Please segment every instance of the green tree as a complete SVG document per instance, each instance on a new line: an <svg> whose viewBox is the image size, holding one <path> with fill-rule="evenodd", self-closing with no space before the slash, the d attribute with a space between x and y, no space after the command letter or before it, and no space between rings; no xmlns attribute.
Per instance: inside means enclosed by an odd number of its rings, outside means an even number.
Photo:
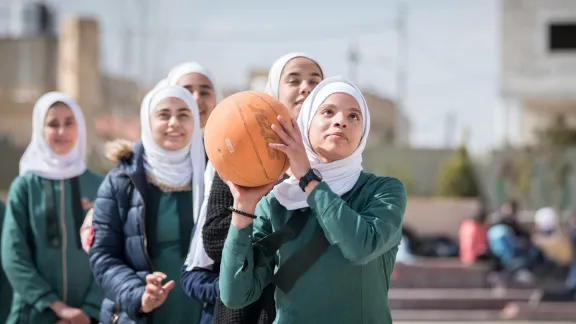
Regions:
<svg viewBox="0 0 576 324"><path fill-rule="evenodd" d="M461 145L455 153L444 165L439 175L438 182L438 193L440 196L453 197L480 197L480 188L473 163L469 156L465 145Z"/></svg>
<svg viewBox="0 0 576 324"><path fill-rule="evenodd" d="M547 175L543 181L543 188L553 195L547 203L552 205L558 210L563 210L568 207L567 204L570 189L569 184L569 179L571 175L572 169L571 165L567 158L566 154L569 149L576 147L576 128L568 126L565 120L565 116L561 114L557 116L556 120L548 127L536 133L537 141L535 149L548 170Z"/></svg>
<svg viewBox="0 0 576 324"><path fill-rule="evenodd" d="M532 191L533 165L533 159L529 149L526 149L524 153L521 156L505 158L500 166L500 176L503 178L505 186L505 194L508 199L520 200L523 206L527 206L531 202L530 195Z"/></svg>

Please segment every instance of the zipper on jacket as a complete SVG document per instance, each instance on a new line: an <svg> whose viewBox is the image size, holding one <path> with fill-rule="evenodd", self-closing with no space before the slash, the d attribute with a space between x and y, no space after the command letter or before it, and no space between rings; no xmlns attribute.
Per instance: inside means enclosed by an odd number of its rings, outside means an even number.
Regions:
<svg viewBox="0 0 576 324"><path fill-rule="evenodd" d="M154 267L148 253L147 246L148 246L147 242L146 227L146 205L144 200L142 199L143 208L142 213L142 224L143 238L144 236L143 243L144 253L146 257L148 264L151 269L152 272L155 272ZM139 190L136 187L135 183L130 175L121 171L118 171L121 173L127 176L132 183L132 186L133 184L135 190Z"/></svg>
<svg viewBox="0 0 576 324"><path fill-rule="evenodd" d="M64 180L60 180L60 218L62 245L61 243L62 265L63 288L62 297L62 301L67 304L68 290L68 276L67 261L66 257L67 253L67 233L65 213L65 185Z"/></svg>
<svg viewBox="0 0 576 324"><path fill-rule="evenodd" d="M111 324L115 324L117 323L119 319L120 309L117 305L116 307L115 305L113 314L111 316Z"/></svg>

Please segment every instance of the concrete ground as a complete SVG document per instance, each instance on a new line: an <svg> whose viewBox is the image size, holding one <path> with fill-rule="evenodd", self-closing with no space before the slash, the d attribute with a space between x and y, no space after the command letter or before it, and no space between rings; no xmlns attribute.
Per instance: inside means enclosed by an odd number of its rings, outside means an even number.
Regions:
<svg viewBox="0 0 576 324"><path fill-rule="evenodd" d="M506 323L521 324L574 324L574 322L554 322L532 321L488 321L476 322L478 321L470 322L471 321L464 322L448 321L444 322L436 321L395 321L394 324L502 324Z"/></svg>

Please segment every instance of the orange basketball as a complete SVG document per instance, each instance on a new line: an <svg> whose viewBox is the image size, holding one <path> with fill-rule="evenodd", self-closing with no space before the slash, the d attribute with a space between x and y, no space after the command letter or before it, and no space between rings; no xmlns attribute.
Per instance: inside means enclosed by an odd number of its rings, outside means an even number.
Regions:
<svg viewBox="0 0 576 324"><path fill-rule="evenodd" d="M204 138L207 155L220 177L242 186L253 187L265 185L278 180L281 175L285 173L289 166L289 160L285 154L268 146L268 143L279 143L283 142L271 128L272 124L282 127L277 119L278 114L290 121L290 116L286 107L276 99L265 93L253 91L243 91L230 96L219 103L211 114L205 127Z"/></svg>

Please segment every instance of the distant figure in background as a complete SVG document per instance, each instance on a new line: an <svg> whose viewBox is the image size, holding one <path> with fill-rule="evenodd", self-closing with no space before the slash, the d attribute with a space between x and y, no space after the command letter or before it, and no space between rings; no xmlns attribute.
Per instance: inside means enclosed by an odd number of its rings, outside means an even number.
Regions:
<svg viewBox="0 0 576 324"><path fill-rule="evenodd" d="M500 214L497 223L506 225L513 231L515 236L520 240L525 241L526 244L531 240L531 236L530 231L523 227L518 220L518 203L514 200L510 200L503 205L500 210Z"/></svg>
<svg viewBox="0 0 576 324"><path fill-rule="evenodd" d="M411 255L419 257L434 258L439 258L458 257L458 242L454 239L445 235L421 235L417 233L409 225L402 225L402 243Z"/></svg>
<svg viewBox="0 0 576 324"><path fill-rule="evenodd" d="M537 290L531 297L532 304L537 304L541 301L556 301L560 302L567 301L576 301L576 212L574 212L571 222L570 236L573 254L572 262L570 268L567 279L566 280L563 289L553 290Z"/></svg>
<svg viewBox="0 0 576 324"><path fill-rule="evenodd" d="M463 221L459 230L459 256L462 263L467 264L472 264L479 260L486 260L490 259L489 252L486 221L487 213L484 208L480 208L474 216Z"/></svg>
<svg viewBox="0 0 576 324"><path fill-rule="evenodd" d="M490 249L504 269L507 274L513 275L516 280L522 282L530 282L534 281L533 270L543 261L541 252L532 244L531 240L530 233L521 226L517 219L517 212L518 208L516 201L510 201L501 208L501 214L500 218L496 223L492 225L488 231L488 240Z"/></svg>
<svg viewBox="0 0 576 324"><path fill-rule="evenodd" d="M4 272L2 267L0 267L0 323L6 323L7 315L8 317L11 307L12 293L12 289L8 280ZM2 231L2 226L4 219L5 208L5 204L0 200L0 234Z"/></svg>
<svg viewBox="0 0 576 324"><path fill-rule="evenodd" d="M535 215L535 230L532 239L533 243L543 252L544 256L556 265L562 267L568 267L572 264L574 251L570 237L567 232L562 230L560 226L558 215L554 209L550 207L546 207L538 210Z"/></svg>
<svg viewBox="0 0 576 324"><path fill-rule="evenodd" d="M32 120L32 139L20 161L20 173L10 187L2 232L2 265L13 289L12 309L6 323L32 323L36 324L73 323L97 323L103 292L95 281L88 264L88 257L81 247L78 232L86 213L91 207L103 177L86 168L86 127L81 109L73 99L61 92L51 92L42 96L34 105Z"/></svg>

